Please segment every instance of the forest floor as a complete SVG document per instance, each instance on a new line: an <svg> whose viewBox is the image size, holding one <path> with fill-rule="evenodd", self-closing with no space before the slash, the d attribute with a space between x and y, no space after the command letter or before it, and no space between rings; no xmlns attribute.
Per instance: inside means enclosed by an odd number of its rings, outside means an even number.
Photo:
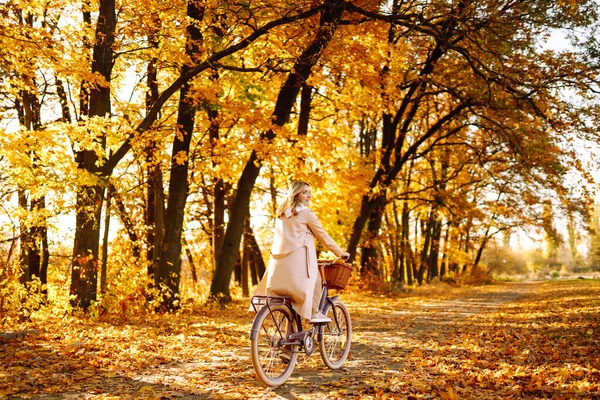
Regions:
<svg viewBox="0 0 600 400"><path fill-rule="evenodd" d="M302 356L291 378L279 388L266 388L255 377L250 357L248 333L252 318L247 312L247 299L235 302L225 310L202 309L165 316L147 316L108 321L73 317L51 318L37 322L0 328L5 333L0 340L0 399L262 399L497 399L581 399L600 400L600 280L581 280L501 283L474 287L457 287L441 284L421 287L393 294L342 292L341 297L349 308L353 322L352 351L343 368L337 371L326 369L317 350L311 357ZM14 337L7 334L8 330L19 333Z"/></svg>

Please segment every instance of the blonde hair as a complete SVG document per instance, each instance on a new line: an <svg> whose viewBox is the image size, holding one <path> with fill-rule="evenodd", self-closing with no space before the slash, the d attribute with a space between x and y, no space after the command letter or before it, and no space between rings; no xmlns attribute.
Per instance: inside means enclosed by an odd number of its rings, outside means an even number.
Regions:
<svg viewBox="0 0 600 400"><path fill-rule="evenodd" d="M290 209L293 215L298 215L296 208L300 203L297 198L297 195L302 191L305 186L311 186L307 183L302 181L292 181L288 189L285 200L278 209L277 213L277 217L281 219L285 216L286 210Z"/></svg>

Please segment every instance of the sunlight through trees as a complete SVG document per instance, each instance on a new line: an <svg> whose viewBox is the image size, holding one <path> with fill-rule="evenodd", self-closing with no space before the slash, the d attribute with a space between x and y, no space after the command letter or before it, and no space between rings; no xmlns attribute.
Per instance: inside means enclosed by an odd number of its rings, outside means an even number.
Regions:
<svg viewBox="0 0 600 400"><path fill-rule="evenodd" d="M598 219L592 201L597 187L592 177L600 117L597 99L599 48L593 34L599 25L595 1L342 1L128 1L34 1L4 1L0 6L0 167L0 280L6 288L25 287L23 297L11 290L0 292L0 310L17 314L24 297L38 295L60 307L113 311L132 301L141 309L174 311L191 301L228 303L236 296L246 295L262 274L269 255L269 234L281 192L292 178L312 182L315 208L328 232L350 252L360 276L394 287L443 280L487 279L498 273L540 274L598 270ZM512 234L542 237L536 257L526 257L509 247ZM584 32L565 48L544 48L539 45L556 30Z"/></svg>

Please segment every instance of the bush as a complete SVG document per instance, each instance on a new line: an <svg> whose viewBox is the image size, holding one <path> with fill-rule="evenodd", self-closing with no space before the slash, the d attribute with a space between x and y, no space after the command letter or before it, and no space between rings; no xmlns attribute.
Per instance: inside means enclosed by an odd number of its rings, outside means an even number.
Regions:
<svg viewBox="0 0 600 400"><path fill-rule="evenodd" d="M36 277L31 281L23 284L19 281L23 271L18 265L12 264L7 265L3 263L0 266L0 325L4 325L9 320L25 321L30 319L35 311L39 310L42 304L46 303L46 294L38 277Z"/></svg>
<svg viewBox="0 0 600 400"><path fill-rule="evenodd" d="M465 275L463 279L463 283L470 285L475 285L490 284L493 280L491 275L487 269L479 265L471 267L469 273Z"/></svg>

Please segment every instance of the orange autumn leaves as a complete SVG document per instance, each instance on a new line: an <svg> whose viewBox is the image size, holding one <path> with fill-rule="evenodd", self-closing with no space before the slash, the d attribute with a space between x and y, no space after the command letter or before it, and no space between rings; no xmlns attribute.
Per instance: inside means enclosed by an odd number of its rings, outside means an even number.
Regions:
<svg viewBox="0 0 600 400"><path fill-rule="evenodd" d="M599 298L600 282L579 281L566 283L516 284L486 287L446 294L434 300L424 298L420 312L413 310L397 321L397 325L403 327L390 352L390 358L396 371L372 388L373 393L382 398L394 398L393 394L418 398L434 393L441 398L491 398L589 398L600 395L600 335L598 331L600 304ZM415 300L392 307L410 307Z"/></svg>
<svg viewBox="0 0 600 400"><path fill-rule="evenodd" d="M591 399L600 395L600 281L578 280L566 282L515 283L459 288L442 285L419 288L397 294L382 293L362 294L349 290L340 294L350 308L354 329L352 353L341 371L329 371L317 355L299 358L300 363L289 382L277 389L266 388L255 379L249 356L248 331L251 319L246 312L247 299L239 300L225 310L195 309L168 316L139 315L113 321L41 317L30 323L3 327L2 331L30 331L28 336L7 340L1 340L0 396L69 395L89 399L112 398L277 398L293 396L298 399L349 398L380 399L481 399L514 398Z"/></svg>

